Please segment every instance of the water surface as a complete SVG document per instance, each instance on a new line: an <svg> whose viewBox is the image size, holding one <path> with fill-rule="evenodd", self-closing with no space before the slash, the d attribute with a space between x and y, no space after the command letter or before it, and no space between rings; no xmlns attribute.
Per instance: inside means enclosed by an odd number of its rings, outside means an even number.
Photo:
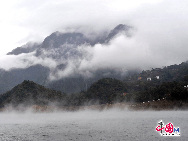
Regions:
<svg viewBox="0 0 188 141"><path fill-rule="evenodd" d="M184 141L188 139L188 111L129 111L125 110L111 109L112 110L100 111L96 111L88 110L76 112L65 112L43 113L30 113L32 112L20 113L13 112L5 113L0 113L0 140L3 141L70 141L90 141L88 140L97 141L114 141L133 140L131 141L140 140L149 141L154 140L158 141L161 140L180 140ZM166 124L172 122L176 128L176 126L180 127L181 137L161 137L159 133L155 131L157 124L161 119Z"/></svg>

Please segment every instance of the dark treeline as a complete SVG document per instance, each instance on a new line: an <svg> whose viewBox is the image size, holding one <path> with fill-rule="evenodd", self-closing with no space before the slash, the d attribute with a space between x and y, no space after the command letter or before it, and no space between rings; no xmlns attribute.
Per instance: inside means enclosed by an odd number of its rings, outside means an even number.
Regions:
<svg viewBox="0 0 188 141"><path fill-rule="evenodd" d="M165 82L159 85L156 85L156 83L148 82L140 82L135 85L131 83L131 84L126 83L119 80L108 78L104 78L106 79L102 79L97 82L93 84L87 92L83 92L76 94L68 95L67 97L69 100L69 105L75 105L77 106L87 104L106 104L110 104L118 102L142 102L155 100L155 101L159 99L165 99L171 101L179 100L183 101L187 101L188 99L188 88L184 87L186 83L184 82Z"/></svg>
<svg viewBox="0 0 188 141"><path fill-rule="evenodd" d="M163 99L171 101L181 101L188 102L188 64L186 63L181 63L183 64L170 66L163 69L153 69L150 71L143 71L142 73L133 75L128 77L123 81L112 78L104 78L99 80L91 85L91 86L87 91L83 91L79 93L69 94L62 93L59 91L48 89L31 81L25 81L15 87L10 91L0 96L0 106L2 107L5 105L10 104L14 106L21 104L28 106L33 105L46 105L54 102L58 106L78 106L98 104L112 104L118 102L139 102L137 103L148 101ZM149 76L152 80L146 80ZM157 80L156 76L160 76Z"/></svg>
<svg viewBox="0 0 188 141"><path fill-rule="evenodd" d="M162 68L164 69L157 68L150 71L144 71L139 74L134 74L130 75L122 81L115 79L109 78L105 78L98 81L93 84L87 91L75 94L69 95L67 96L70 102L69 105L80 105L88 103L91 104L97 103L100 104L120 102L142 102L156 100L161 99L165 99L171 101L188 101L188 63L184 62L179 65L173 65ZM151 80L147 80L147 78L151 78Z"/></svg>

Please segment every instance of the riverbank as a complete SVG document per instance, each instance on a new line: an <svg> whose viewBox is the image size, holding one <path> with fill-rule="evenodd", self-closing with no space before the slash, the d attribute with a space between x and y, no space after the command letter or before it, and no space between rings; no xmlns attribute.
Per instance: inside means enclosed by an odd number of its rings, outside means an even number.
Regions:
<svg viewBox="0 0 188 141"><path fill-rule="evenodd" d="M63 106L59 107L52 104L48 105L42 105L44 106L38 105L33 105L29 107L25 107L21 105L17 107L7 106L3 108L0 109L1 112L7 111L5 112L13 111L17 111L21 112L25 111L38 112L45 112L64 111L71 111L90 110L96 110L100 111L107 110L115 108L121 110L158 110L156 111L165 110L188 110L188 104L187 102L177 101L168 101L164 99L163 100L151 101L149 101L141 103L134 103L136 102L128 103L124 102L120 103L109 104L105 104L97 105L99 104L93 105L75 106Z"/></svg>

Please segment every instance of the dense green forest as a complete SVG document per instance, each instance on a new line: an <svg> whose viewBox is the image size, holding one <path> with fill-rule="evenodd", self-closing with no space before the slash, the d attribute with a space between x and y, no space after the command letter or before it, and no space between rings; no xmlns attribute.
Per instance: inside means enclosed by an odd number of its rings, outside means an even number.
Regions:
<svg viewBox="0 0 188 141"><path fill-rule="evenodd" d="M127 96L128 100L133 101L140 102L144 101L153 100L164 98L168 100L183 100L183 101L187 100L188 96L187 90L188 90L187 86L188 84L188 62L184 62L178 65L173 65L166 67L162 68L164 69L158 68L154 69L145 71L142 71L142 73L133 75L132 76L128 76L124 81L128 86L128 91L129 95Z"/></svg>
<svg viewBox="0 0 188 141"><path fill-rule="evenodd" d="M73 105L81 105L90 102L91 105L96 103L103 104L107 103L126 102L138 102L138 103L147 101L151 101L161 99L172 101L179 100L184 101L188 100L188 62L184 62L178 65L173 65L166 67L162 68L158 68L146 71L142 71L142 73L138 74L133 74L128 76L122 81L115 79L109 78L105 78L98 81L93 84L87 91L76 94L69 95L70 102L74 100ZM148 80L147 78L152 78Z"/></svg>
<svg viewBox="0 0 188 141"><path fill-rule="evenodd" d="M91 86L87 91L83 91L79 93L69 94L61 93L60 91L56 91L46 88L31 81L25 81L15 87L10 91L0 96L0 106L2 107L7 104L12 104L16 106L20 104L28 105L45 105L50 103L54 103L59 106L78 106L98 104L110 104L118 102L133 102L140 103L148 101L155 101L159 99L164 99L170 101L179 101L188 102L188 63L184 62L179 65L174 65L160 69L153 69L149 71L144 71L139 74L133 74L126 77L123 81L112 78L104 78L99 80L91 85Z"/></svg>

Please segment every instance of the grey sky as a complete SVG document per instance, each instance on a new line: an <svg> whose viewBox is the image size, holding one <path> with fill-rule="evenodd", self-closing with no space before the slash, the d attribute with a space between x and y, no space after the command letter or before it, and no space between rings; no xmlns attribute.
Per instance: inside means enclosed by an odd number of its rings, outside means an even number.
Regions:
<svg viewBox="0 0 188 141"><path fill-rule="evenodd" d="M145 4L154 4L158 3L157 0L141 0L143 1L135 0L130 1L128 0L73 0L18 0L16 1L12 0L7 0L2 2L0 6L0 28L1 32L0 35L1 39L2 39L0 43L1 47L0 55L5 54L9 51L16 47L21 45L29 41L41 41L48 35L56 30L63 31L67 28L74 28L86 27L90 30L92 26L92 30L99 31L105 28L110 28L114 26L119 23L127 21L126 15L130 12L136 11L137 8Z"/></svg>
<svg viewBox="0 0 188 141"><path fill-rule="evenodd" d="M83 51L89 53L94 57L90 60L80 60L80 66L76 68L82 72L86 70L94 68L96 69L104 67L123 68L133 68L138 67L142 69L147 69L153 67L159 67L173 64L188 60L188 15L188 1L186 0L135 0L130 1L126 0L56 0L26 0L20 0L16 2L9 0L2 6L0 6L1 12L0 28L2 32L0 34L2 41L0 42L1 48L0 67L3 68L10 69L14 65L12 59L17 61L17 66L23 68L33 64L42 63L48 65L45 60L39 60L31 55L32 54L17 56L6 56L2 55L21 45L29 41L41 41L52 32L56 31L77 30L85 33L94 32L100 32L107 29L110 30L120 23L127 24L134 27L133 38L128 39L123 36L120 36L111 41L110 45L96 45L95 48L84 48ZM55 62L52 59L52 69L60 62ZM23 58L27 58L29 60L24 63L20 62ZM62 72L58 72L58 76L63 76ZM3 60L8 60L6 65ZM74 68L73 64L69 65Z"/></svg>

